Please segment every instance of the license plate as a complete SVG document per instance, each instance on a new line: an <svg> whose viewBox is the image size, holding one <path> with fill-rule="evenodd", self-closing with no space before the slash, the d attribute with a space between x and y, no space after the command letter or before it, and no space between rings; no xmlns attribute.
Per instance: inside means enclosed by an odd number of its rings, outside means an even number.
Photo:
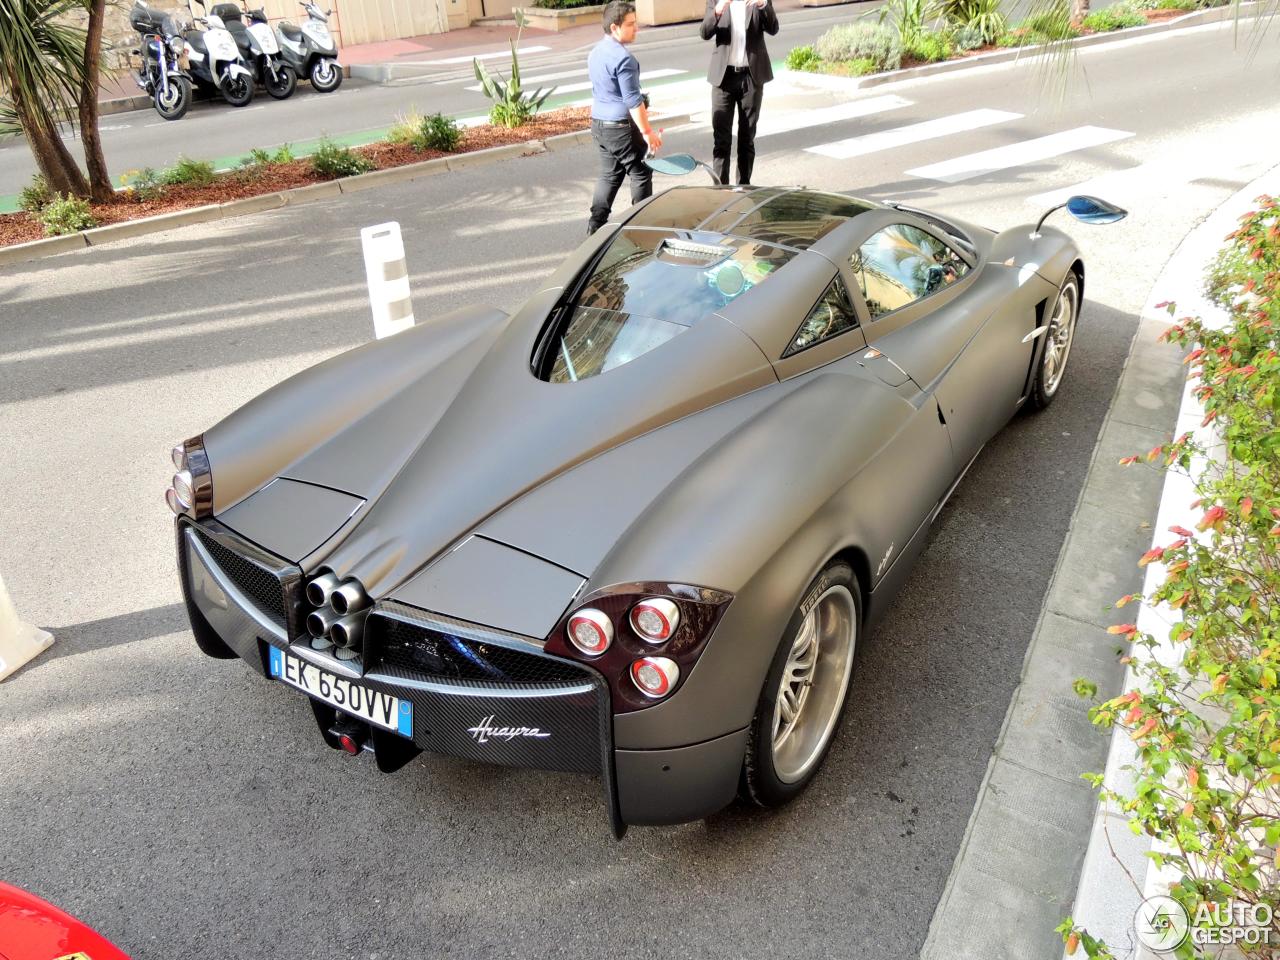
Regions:
<svg viewBox="0 0 1280 960"><path fill-rule="evenodd" d="M271 645L270 649L270 671L272 676L343 712L360 718L380 727L411 738L413 727L412 703L389 694L374 690L333 674Z"/></svg>

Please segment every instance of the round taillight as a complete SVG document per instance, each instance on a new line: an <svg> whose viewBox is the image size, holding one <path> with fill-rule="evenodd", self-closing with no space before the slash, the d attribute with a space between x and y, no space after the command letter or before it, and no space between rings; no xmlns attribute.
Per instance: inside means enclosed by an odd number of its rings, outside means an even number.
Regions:
<svg viewBox="0 0 1280 960"><path fill-rule="evenodd" d="M632 681L640 692L651 699L659 699L669 694L679 679L679 670L676 662L664 657L645 657L632 663L630 670Z"/></svg>
<svg viewBox="0 0 1280 960"><path fill-rule="evenodd" d="M171 487L165 490L165 500L167 505L175 515L181 515L185 511L178 502L174 489Z"/></svg>
<svg viewBox="0 0 1280 960"><path fill-rule="evenodd" d="M187 461L185 449L185 444L178 444L173 447L171 453L171 459L176 470L184 470L187 466Z"/></svg>
<svg viewBox="0 0 1280 960"><path fill-rule="evenodd" d="M587 608L579 611L570 618L567 628L568 638L575 648L589 656L597 656L605 652L613 641L613 623L607 615L595 608Z"/></svg>
<svg viewBox="0 0 1280 960"><path fill-rule="evenodd" d="M172 480L172 487L179 503L184 509L190 509L194 501L193 480L190 472L184 469L175 474Z"/></svg>
<svg viewBox="0 0 1280 960"><path fill-rule="evenodd" d="M640 637L647 642L655 644L664 643L673 636L679 624L679 607L672 601L665 598L648 598L633 606L630 615L630 621L633 628Z"/></svg>

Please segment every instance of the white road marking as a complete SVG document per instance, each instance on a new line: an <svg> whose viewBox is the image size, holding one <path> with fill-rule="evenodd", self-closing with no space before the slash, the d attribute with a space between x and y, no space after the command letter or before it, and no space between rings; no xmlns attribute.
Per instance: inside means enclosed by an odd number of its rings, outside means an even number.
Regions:
<svg viewBox="0 0 1280 960"><path fill-rule="evenodd" d="M680 69L664 68L643 72L639 76L641 81L657 79L684 74L688 72ZM571 84L556 86L556 94L579 92L592 89L590 81ZM532 89L539 85L546 80L552 79L557 75L549 75L538 77L521 77L521 88ZM469 91L479 92L483 89L478 83L464 88ZM576 71L571 75L577 75L586 71Z"/></svg>
<svg viewBox="0 0 1280 960"><path fill-rule="evenodd" d="M545 74L529 77L522 77L522 85L537 84L552 80L566 79L575 77L586 76L588 72L586 68ZM466 78L443 81L437 81L438 85L447 85L468 82ZM479 91L483 88L476 84L472 84L464 89Z"/></svg>
<svg viewBox="0 0 1280 960"><path fill-rule="evenodd" d="M895 95L888 95L817 108L797 109L771 115L766 111L757 128L757 138L796 131L807 128L871 115L913 105L911 101Z"/></svg>
<svg viewBox="0 0 1280 960"><path fill-rule="evenodd" d="M806 148L807 152L835 159L846 159L955 134L1023 118L1022 114L990 109L979 109L936 119Z"/></svg>
<svg viewBox="0 0 1280 960"><path fill-rule="evenodd" d="M1189 183L1205 178L1235 180L1254 164L1269 162L1280 152L1280 131L1269 131L1264 127L1250 124L1242 128L1251 131L1247 137L1235 136L1229 130L1205 131L1202 135L1204 147L1189 154L1170 145L1152 152L1150 159L1138 165L1105 173L1073 185L1039 193L1027 198L1029 204L1040 207L1057 205L1078 194L1099 196L1120 205L1133 207L1141 202L1169 196Z"/></svg>
<svg viewBox="0 0 1280 960"><path fill-rule="evenodd" d="M950 183L956 183L1008 168L1053 158L1066 153L1114 142L1134 136L1132 132L1089 126L1074 129L963 156L906 171L907 175Z"/></svg>
<svg viewBox="0 0 1280 960"><path fill-rule="evenodd" d="M469 63L474 59L486 60L511 56L509 47L507 50L497 51L489 53L470 55L441 59L418 61L403 61L403 65L420 66L446 65L453 64ZM548 51L552 48L545 46L519 47L516 52L517 56Z"/></svg>

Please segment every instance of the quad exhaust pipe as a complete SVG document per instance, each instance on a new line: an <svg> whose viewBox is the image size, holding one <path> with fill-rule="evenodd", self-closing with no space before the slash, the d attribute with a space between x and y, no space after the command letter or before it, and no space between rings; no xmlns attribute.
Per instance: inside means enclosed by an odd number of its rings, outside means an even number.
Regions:
<svg viewBox="0 0 1280 960"><path fill-rule="evenodd" d="M305 590L307 602L314 607L321 608L329 605L332 594L341 585L341 580L333 572L328 572L310 581Z"/></svg>
<svg viewBox="0 0 1280 960"><path fill-rule="evenodd" d="M322 650L334 648L334 655L343 660L356 659L361 641L363 625L370 599L358 581L353 578L342 580L330 570L313 579L305 588L305 595L309 604L316 608L307 615L305 624L313 649Z"/></svg>

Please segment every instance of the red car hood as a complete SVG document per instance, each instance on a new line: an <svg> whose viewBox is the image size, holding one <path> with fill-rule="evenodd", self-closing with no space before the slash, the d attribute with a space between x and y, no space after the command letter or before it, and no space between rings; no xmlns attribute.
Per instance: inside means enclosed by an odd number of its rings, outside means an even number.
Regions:
<svg viewBox="0 0 1280 960"><path fill-rule="evenodd" d="M59 960L63 958L90 960L129 960L128 956L99 934L75 918L42 899L10 885L0 882L0 959L5 960Z"/></svg>

